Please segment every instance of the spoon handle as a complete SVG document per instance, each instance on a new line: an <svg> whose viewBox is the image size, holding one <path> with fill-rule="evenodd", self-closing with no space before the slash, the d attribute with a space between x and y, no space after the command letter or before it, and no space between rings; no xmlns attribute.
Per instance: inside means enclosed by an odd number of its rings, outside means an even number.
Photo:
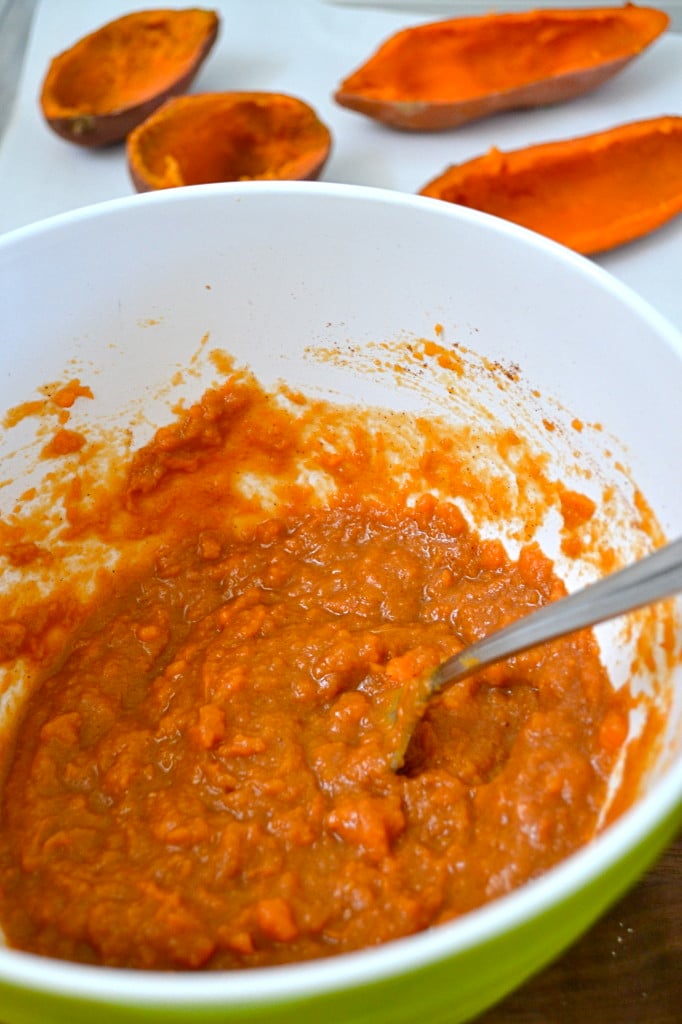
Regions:
<svg viewBox="0 0 682 1024"><path fill-rule="evenodd" d="M682 537L636 562L568 596L543 607L512 624L469 646L444 662L430 676L431 695L449 683L465 677L486 666L538 645L629 612L682 591Z"/></svg>

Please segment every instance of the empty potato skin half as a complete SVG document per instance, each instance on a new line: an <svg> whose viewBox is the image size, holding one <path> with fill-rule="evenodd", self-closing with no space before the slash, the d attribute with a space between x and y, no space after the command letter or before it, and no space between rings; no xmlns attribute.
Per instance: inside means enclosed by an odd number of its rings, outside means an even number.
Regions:
<svg viewBox="0 0 682 1024"><path fill-rule="evenodd" d="M108 23L80 40L52 60L42 85L40 107L47 123L61 138L84 147L102 147L120 142L168 98L183 93L188 89L216 41L221 21L215 11L197 8L144 10L129 14Z"/></svg>
<svg viewBox="0 0 682 1024"><path fill-rule="evenodd" d="M540 144L509 152L492 149L486 154L450 168L422 188L419 194L486 212L534 230L585 255L593 255L634 240L658 228L682 212L682 117L665 116L620 125L589 135Z"/></svg>
<svg viewBox="0 0 682 1024"><path fill-rule="evenodd" d="M565 101L594 89L620 71L668 27L669 16L658 9L628 5L617 8L554 9L448 19L407 28L387 39L371 58L341 83L334 96L338 104L396 128L417 131L445 130L507 110L537 107Z"/></svg>
<svg viewBox="0 0 682 1024"><path fill-rule="evenodd" d="M297 97L271 92L214 92L177 97L168 101L129 135L126 146L129 172L137 192L214 182L260 180L316 180L328 158L332 143L331 132L309 105Z"/></svg>

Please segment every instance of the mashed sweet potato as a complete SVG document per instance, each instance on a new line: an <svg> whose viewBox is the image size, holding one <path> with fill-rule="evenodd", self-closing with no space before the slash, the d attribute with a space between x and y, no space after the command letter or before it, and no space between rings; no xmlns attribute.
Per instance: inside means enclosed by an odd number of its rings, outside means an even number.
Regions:
<svg viewBox="0 0 682 1024"><path fill-rule="evenodd" d="M499 541L480 538L450 495L433 496L458 461L450 441L422 422L422 450L411 475L390 456L377 423L370 429L356 412L290 395L277 401L244 375L235 374L135 454L120 485L68 518L72 535L99 535L115 546L139 544L139 557L122 559L81 605L68 590L52 595L42 618L27 604L5 622L5 658L23 653L40 672L7 759L0 836L0 921L12 946L74 961L150 969L241 968L317 958L381 943L449 920L534 878L588 841L596 830L608 777L627 730L626 698L612 689L589 631L549 645L452 687L433 702L415 734L402 772L391 772L385 738L405 656L433 665L465 644L565 592L552 564L533 543L512 560ZM68 642L56 658L47 634L68 619ZM468 473L466 488L486 488Z"/></svg>

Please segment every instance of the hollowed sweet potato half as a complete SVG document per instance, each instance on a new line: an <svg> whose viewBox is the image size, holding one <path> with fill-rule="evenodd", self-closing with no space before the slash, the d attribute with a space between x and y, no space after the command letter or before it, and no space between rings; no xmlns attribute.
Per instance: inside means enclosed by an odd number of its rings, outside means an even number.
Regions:
<svg viewBox="0 0 682 1024"><path fill-rule="evenodd" d="M651 232L682 212L682 117L667 116L622 125L590 135L533 146L505 153L496 149L460 165L454 165L421 189L421 194L487 212L532 229L586 255L605 251Z"/></svg>
<svg viewBox="0 0 682 1024"><path fill-rule="evenodd" d="M451 19L404 29L387 40L368 61L342 82L335 95L337 103L395 127L414 130L442 130L505 110L540 106L565 101L595 88L615 74L659 36L670 23L667 14L656 9L628 5L620 8L558 9Z"/></svg>
<svg viewBox="0 0 682 1024"><path fill-rule="evenodd" d="M120 141L169 97L186 91L212 47L218 34L219 18L215 11L196 9L146 10L127 15L108 23L80 40L52 60L43 83L40 100L43 115L52 129L68 141L91 147L107 145Z"/></svg>
<svg viewBox="0 0 682 1024"><path fill-rule="evenodd" d="M172 99L130 134L127 145L129 171L137 192L213 182L273 179L292 180L318 178L331 149L331 134L312 108L298 98L283 94L266 92L223 92L191 95Z"/></svg>

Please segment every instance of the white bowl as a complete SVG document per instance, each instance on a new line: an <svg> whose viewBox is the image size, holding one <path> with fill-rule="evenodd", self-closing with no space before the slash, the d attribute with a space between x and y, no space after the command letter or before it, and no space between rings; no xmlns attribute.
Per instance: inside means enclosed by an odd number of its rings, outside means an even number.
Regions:
<svg viewBox="0 0 682 1024"><path fill-rule="evenodd" d="M538 444L549 443L543 420L552 419L551 458L570 476L578 454L600 479L618 476L618 496L605 527L622 558L641 552L642 534L633 524L634 480L669 537L682 533L682 477L677 471L682 443L682 340L677 332L634 294L583 258L513 225L447 204L378 190L321 184L253 183L171 190L102 204L20 230L0 238L0 410L32 398L37 387L76 368L97 384L98 400L81 413L90 426L134 423L135 439L142 442L155 424L167 421L179 392L196 397L212 377L212 363L200 360L171 393L163 387L200 349L202 336L250 366L266 386L282 378L307 391L397 408L437 411L458 420L484 407ZM682 819L682 674L678 665L638 681L642 689L661 692L670 701L659 751L636 804L585 848L537 881L457 921L377 949L314 963L244 972L157 974L79 966L0 948L0 1013L4 1024L108 1021L283 1022L455 1022L467 1020L503 995L565 947L641 873L671 838ZM441 346L458 345L467 369L464 384L450 394L441 375L400 383L376 355L397 350L414 338L432 338L437 323ZM21 424L2 438L4 510L35 475L33 440ZM616 677L623 672L623 635L607 628L602 635L605 661ZM591 566L563 562L551 529L545 539L571 583L589 576ZM335 358L315 359L315 347L334 351Z"/></svg>

